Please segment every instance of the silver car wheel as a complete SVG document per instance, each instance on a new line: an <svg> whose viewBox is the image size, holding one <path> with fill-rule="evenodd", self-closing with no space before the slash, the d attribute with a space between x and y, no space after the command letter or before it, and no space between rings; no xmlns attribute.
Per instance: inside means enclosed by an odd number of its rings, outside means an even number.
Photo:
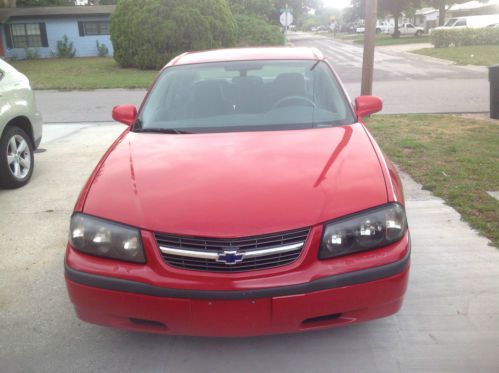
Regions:
<svg viewBox="0 0 499 373"><path fill-rule="evenodd" d="M9 139L7 147L7 159L8 167L13 176L18 180L22 180L29 174L31 167L31 155L30 148L26 140L21 136L16 134Z"/></svg>

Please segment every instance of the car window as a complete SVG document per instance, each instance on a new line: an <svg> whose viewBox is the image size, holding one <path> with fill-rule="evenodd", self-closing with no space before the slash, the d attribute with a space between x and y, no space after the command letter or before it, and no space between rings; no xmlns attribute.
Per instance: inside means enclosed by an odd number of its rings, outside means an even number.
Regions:
<svg viewBox="0 0 499 373"><path fill-rule="evenodd" d="M457 21L459 19L455 18L451 18L451 20L450 18L444 26L446 27L450 27L454 25Z"/></svg>
<svg viewBox="0 0 499 373"><path fill-rule="evenodd" d="M345 95L330 68L325 62L308 60L272 61L239 61L197 64L170 67L164 70L151 91L139 116L140 126L144 129L182 129L194 132L207 132L249 130L271 130L303 128L350 124L356 121Z"/></svg>
<svg viewBox="0 0 499 373"><path fill-rule="evenodd" d="M415 27L411 24L407 24L406 27L409 28L413 28Z"/></svg>
<svg viewBox="0 0 499 373"><path fill-rule="evenodd" d="M467 21L464 19L457 21L454 26L455 27L465 26L467 25Z"/></svg>

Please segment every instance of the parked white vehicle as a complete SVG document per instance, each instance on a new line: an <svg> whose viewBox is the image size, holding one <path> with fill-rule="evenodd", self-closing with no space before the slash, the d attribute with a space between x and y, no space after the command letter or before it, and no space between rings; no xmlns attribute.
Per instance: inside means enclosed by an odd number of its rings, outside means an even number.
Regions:
<svg viewBox="0 0 499 373"><path fill-rule="evenodd" d="M423 28L414 26L412 23L403 23L399 25L399 29L398 31L400 36L406 36L404 35L420 37L424 34L424 30ZM394 25L390 27L389 33L394 34Z"/></svg>
<svg viewBox="0 0 499 373"><path fill-rule="evenodd" d="M392 23L385 21L379 21L377 22L376 31L378 33L389 33L394 31L391 31L394 27L393 23Z"/></svg>
<svg viewBox="0 0 499 373"><path fill-rule="evenodd" d="M388 22L384 21L377 21L376 28L376 33L389 33L391 28L392 29L393 29L393 25ZM363 25L359 25L356 29L356 33L364 33L365 31L365 26Z"/></svg>
<svg viewBox="0 0 499 373"><path fill-rule="evenodd" d="M356 33L364 33L365 31L365 27L363 26L358 27L356 29Z"/></svg>
<svg viewBox="0 0 499 373"><path fill-rule="evenodd" d="M499 23L499 14L495 14L491 15L487 15L473 16L464 17L452 18L447 21L444 26L438 27L432 30L445 29L451 29L474 28L478 28L493 27L494 25Z"/></svg>
<svg viewBox="0 0 499 373"><path fill-rule="evenodd" d="M36 107L35 99L28 78L0 58L0 188L17 188L26 184L32 176L34 164L34 151L41 142L42 132L42 118Z"/></svg>

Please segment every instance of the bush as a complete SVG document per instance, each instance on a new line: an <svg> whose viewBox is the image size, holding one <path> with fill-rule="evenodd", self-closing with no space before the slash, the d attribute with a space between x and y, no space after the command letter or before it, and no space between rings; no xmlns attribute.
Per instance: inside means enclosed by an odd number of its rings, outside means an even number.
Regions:
<svg viewBox="0 0 499 373"><path fill-rule="evenodd" d="M39 53L37 49L29 48L28 47L25 51L25 55L27 60L32 60L39 59L40 57Z"/></svg>
<svg viewBox="0 0 499 373"><path fill-rule="evenodd" d="M279 27L270 24L259 18L253 16L237 15L236 17L237 31L237 40L238 46L260 46L283 45L284 41L284 37Z"/></svg>
<svg viewBox="0 0 499 373"><path fill-rule="evenodd" d="M73 46L73 43L69 41L68 36L64 35L62 39L57 42L57 51L56 53L58 58L72 58L76 55L76 51Z"/></svg>
<svg viewBox="0 0 499 373"><path fill-rule="evenodd" d="M108 55L109 54L109 50L107 46L105 44L101 43L100 44L98 40L96 40L96 45L99 57L104 57Z"/></svg>
<svg viewBox="0 0 499 373"><path fill-rule="evenodd" d="M431 41L436 48L443 48L453 46L487 45L499 45L499 28L466 28L464 29L454 29L456 30L447 29L433 30L431 34Z"/></svg>
<svg viewBox="0 0 499 373"><path fill-rule="evenodd" d="M234 46L236 25L232 14L226 0L120 0L111 18L110 32L114 50L114 58L121 67L137 67L141 69L157 69L162 67L173 57L186 51L198 50Z"/></svg>

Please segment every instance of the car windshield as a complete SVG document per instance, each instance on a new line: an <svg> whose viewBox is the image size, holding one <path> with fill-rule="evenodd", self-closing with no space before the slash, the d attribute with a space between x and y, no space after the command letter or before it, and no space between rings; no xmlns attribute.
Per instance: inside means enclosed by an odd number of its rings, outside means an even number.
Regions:
<svg viewBox="0 0 499 373"><path fill-rule="evenodd" d="M296 60L291 61L260 60L256 61L238 61L218 63L206 63L169 67L162 72L147 99L135 126L135 131L171 131L175 133L198 132L255 131L325 127L351 124L356 121L351 108L344 93L328 65L324 61Z"/></svg>

